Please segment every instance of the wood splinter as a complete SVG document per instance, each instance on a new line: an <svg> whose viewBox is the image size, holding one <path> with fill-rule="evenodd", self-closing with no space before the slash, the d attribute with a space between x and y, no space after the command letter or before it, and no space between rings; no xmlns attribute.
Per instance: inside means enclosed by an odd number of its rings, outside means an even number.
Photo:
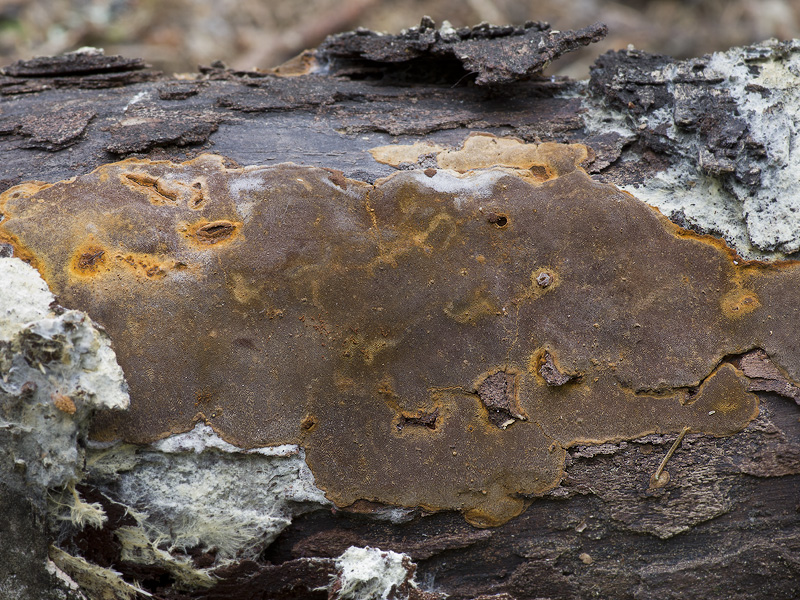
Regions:
<svg viewBox="0 0 800 600"><path fill-rule="evenodd" d="M651 476L649 485L650 489L655 489L665 487L670 480L670 476L668 472L664 471L665 466L676 450L681 443L686 434L691 429L687 426L683 428L663 459L654 474Z"/></svg>

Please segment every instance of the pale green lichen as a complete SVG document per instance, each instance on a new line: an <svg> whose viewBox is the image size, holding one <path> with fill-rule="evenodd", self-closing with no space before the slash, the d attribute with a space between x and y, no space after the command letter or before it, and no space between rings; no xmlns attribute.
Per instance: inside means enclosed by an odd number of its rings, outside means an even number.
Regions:
<svg viewBox="0 0 800 600"><path fill-rule="evenodd" d="M731 102L730 116L747 123L746 135L750 145L764 147L764 161L754 158L750 166L756 174L755 185L744 184L731 177L704 172L704 161L710 156L707 142L696 131L682 127L675 113L675 106L667 106L639 115L626 116L597 104L594 97L584 99L587 109L582 118L589 134L617 134L630 143L641 129L656 132L670 141L670 166L638 183L622 187L641 200L656 207L665 214L679 216L688 226L723 237L744 259L779 260L800 249L800 184L796 175L800 162L800 153L794 141L800 131L800 45L797 40L782 42L773 39L754 46L735 48L709 55L701 76L695 72L694 77L706 79L699 84L720 93L720 103ZM668 93L680 97L682 87L687 87L686 76L680 65L671 64L648 75ZM634 160L624 156L622 160Z"/></svg>

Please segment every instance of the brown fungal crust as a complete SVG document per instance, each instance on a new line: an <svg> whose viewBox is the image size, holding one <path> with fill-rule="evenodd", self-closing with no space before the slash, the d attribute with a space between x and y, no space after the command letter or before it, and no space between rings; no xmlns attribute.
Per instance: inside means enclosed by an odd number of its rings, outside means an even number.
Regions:
<svg viewBox="0 0 800 600"><path fill-rule="evenodd" d="M500 170L462 176L446 170L400 172L373 185L331 176L327 170L290 165L242 169L225 169L222 157L207 155L182 164L129 160L104 166L74 180L0 196L0 238L33 259L64 306L84 309L108 330L131 388L132 407L125 415L105 414L96 421L93 437L144 443L191 428L199 418L208 421L227 441L245 447L299 442L319 485L339 507L365 500L437 510L457 509L478 526L498 525L519 513L529 498L558 485L569 445L628 439L654 432L736 433L756 415L759 407L741 371L723 358L761 347L791 380L798 381L800 363L794 293L800 281L798 264L764 265L739 261L722 242L683 231L626 193L591 180L577 165L586 148L551 144L536 153L545 181ZM152 186L129 185L131 173L142 181L168 181L178 189L201 180L205 200L197 207L183 194L174 202L151 202ZM159 277L145 277L120 256L161 269ZM490 410L508 413L515 421L502 428L490 418ZM506 227L486 222L489 214L505 216ZM82 268L92 276L74 276Z"/></svg>

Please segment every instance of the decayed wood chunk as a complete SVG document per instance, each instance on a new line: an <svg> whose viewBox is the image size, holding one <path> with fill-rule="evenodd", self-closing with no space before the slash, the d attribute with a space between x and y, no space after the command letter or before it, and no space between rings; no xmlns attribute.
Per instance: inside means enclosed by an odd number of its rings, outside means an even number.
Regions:
<svg viewBox="0 0 800 600"><path fill-rule="evenodd" d="M505 162L486 158L488 139L472 138L464 147L481 155L458 163L463 174L438 168L400 172L370 186L330 170L285 164L272 167L227 168L223 157L208 155L180 164L132 159L104 166L70 181L14 187L0 197L0 239L37 267L64 305L85 310L108 330L131 388L131 410L100 416L92 433L97 440L152 441L206 421L229 442L245 447L294 443L302 445L318 485L341 507L363 499L398 505L461 510L473 525L497 525L520 513L528 498L553 488L562 478L566 447L684 430L722 436L740 431L759 411L741 371L724 358L760 347L796 382L800 369L792 291L800 278L796 264L767 265L743 262L718 240L684 231L626 193L593 181L576 165L587 157L585 147L550 144L524 149L525 162L482 171L468 170ZM438 164L465 156L443 151ZM506 140L496 155L509 156Z"/></svg>

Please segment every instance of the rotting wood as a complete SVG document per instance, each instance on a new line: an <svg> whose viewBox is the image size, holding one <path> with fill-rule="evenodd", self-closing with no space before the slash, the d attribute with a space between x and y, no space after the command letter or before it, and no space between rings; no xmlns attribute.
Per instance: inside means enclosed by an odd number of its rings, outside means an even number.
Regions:
<svg viewBox="0 0 800 600"><path fill-rule="evenodd" d="M300 443L319 485L340 508L365 499L411 508L460 509L473 525L500 525L561 481L565 448L674 431L727 435L740 431L758 414L757 401L724 358L756 346L764 349L795 379L800 378L800 362L786 336L798 327L790 315L800 270L734 263L736 256L716 240L681 231L646 206L611 186L593 183L576 164L588 155L583 147L547 144L519 149L529 176L494 169L458 177L446 173L401 172L373 186L333 176L328 170L290 166L228 170L222 158L207 154L187 163L122 161L64 183L10 188L0 199L0 238L32 261L65 306L85 310L110 332L131 389L132 407L122 415L97 417L93 438L146 444L206 421L227 441L242 447ZM484 391L487 373L511 376L510 399L502 403ZM539 379L543 352L574 377ZM434 428L397 427L417 414L439 413ZM504 409L519 423L492 425L485 408ZM479 167L495 161L468 144L463 151ZM546 270L553 282L544 288L536 280ZM474 165L461 155L459 171ZM446 165L456 161L451 151L442 155ZM269 311L280 311L280 319L264 318ZM312 429L299 425L313 417Z"/></svg>
<svg viewBox="0 0 800 600"><path fill-rule="evenodd" d="M591 148L585 167L595 178L624 185L644 181L678 159L681 151L666 129L648 125L628 131L586 127L586 106L632 120L672 112L678 125L702 138L707 150L699 161L708 176L757 189L764 185L752 167L773 160L751 134L752 125L735 114L735 101L704 70L710 70L708 57L682 62L628 50L600 59L589 87L566 81L524 81L484 90L473 87L462 66L442 62L423 83L380 63L338 78L320 74L289 78L210 67L195 81L179 81L141 69L92 75L10 76L0 81L5 98L0 129L7 158L0 167L4 187L34 179L56 182L135 153L139 158L180 162L210 149L241 164L275 164L288 160L342 170L346 177L371 183L395 168L372 160L365 151L399 140L457 149L468 131L479 130L534 141L579 142ZM752 379L748 386L759 393L761 411L757 419L740 434L720 439L689 434L669 462L670 484L648 491L648 482L675 436L653 435L633 441L571 447L565 454L566 476L559 486L504 526L478 531L448 511L396 524L365 519L361 514L380 514L382 506L359 500L347 513L319 511L299 518L259 558L220 570L217 588L189 593L149 584L162 597L220 598L259 593L288 597L292 586L304 580L306 597L323 597L328 593L312 591L332 574L334 561L350 544L406 552L418 563L418 577L459 598L504 592L514 597L580 598L589 596L657 598L698 593L706 597L790 596L797 593L798 568L792 557L800 549L796 492L800 463L796 407L771 391L794 397L791 378L747 354L727 358ZM129 580L172 581L164 567L117 562L113 529L80 531L67 545L100 564L116 566ZM102 269L110 257L101 247L80 254L76 267ZM236 228L235 218L204 221L212 241ZM440 169L433 148L398 167ZM405 430L427 429L434 412L413 412ZM193 196L146 184L167 205ZM51 117L66 104L77 116L65 130ZM166 270L131 256L146 281ZM683 77L677 88L665 81L664 71L672 69ZM190 553L197 567L214 559L195 548ZM114 505L87 489L86 496L113 513ZM677 213L668 215L684 226L695 224ZM503 215L496 211L487 226L497 227ZM40 557L43 532L28 537L36 541ZM559 354L557 367L572 376ZM315 428L315 419L301 419L307 428ZM97 102L97 87L103 87L104 102ZM202 242L187 229L188 241ZM558 290L558 279L543 288Z"/></svg>

